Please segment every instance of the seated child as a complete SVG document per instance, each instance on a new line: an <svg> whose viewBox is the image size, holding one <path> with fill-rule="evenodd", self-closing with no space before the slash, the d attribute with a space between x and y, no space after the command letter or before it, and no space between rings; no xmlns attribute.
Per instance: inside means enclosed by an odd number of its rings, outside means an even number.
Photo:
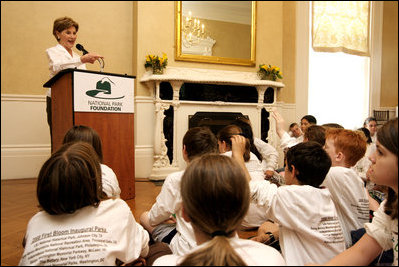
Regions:
<svg viewBox="0 0 399 267"><path fill-rule="evenodd" d="M96 152L99 158L101 164L102 180L101 178L103 191L109 197L114 197L119 198L121 191L118 180L115 173L111 168L104 164L102 164L103 158L101 139L98 133L93 129L87 126L81 125L77 126L74 126L68 130L63 139L63 144L70 142L83 141L88 143L92 145Z"/></svg>
<svg viewBox="0 0 399 267"><path fill-rule="evenodd" d="M242 131L240 127L232 124L224 127L217 134L219 151L221 154L232 157L232 144L231 137L235 135L246 135ZM243 136L247 139L246 149L244 153L244 157L245 165L250 175L252 180L265 180L265 175L263 171L262 166L259 160L255 154L250 151L250 142L247 136Z"/></svg>
<svg viewBox="0 0 399 267"><path fill-rule="evenodd" d="M244 135L249 139L250 143L250 151L255 154L257 158L261 161L263 171L264 171L266 179L271 179L273 176L278 166L278 156L279 156L277 151L274 147L260 139L253 136L252 126L250 120L243 117L237 119L231 123L241 128Z"/></svg>
<svg viewBox="0 0 399 267"><path fill-rule="evenodd" d="M298 138L302 138L302 140L299 140L299 142L302 142L303 140L303 133L301 129L298 124L299 123L294 122L290 124L289 129L289 135L292 137L294 137L298 139Z"/></svg>
<svg viewBox="0 0 399 267"><path fill-rule="evenodd" d="M66 143L46 161L40 170L37 183L37 198L42 210L33 216L29 221L24 239L25 248L19 265L58 265L62 266L71 265L116 265L116 262L131 263L140 256L145 257L148 252L149 235L136 221L127 203L119 198L107 199L102 191L101 178L101 170L98 157L92 146L85 142Z"/></svg>
<svg viewBox="0 0 399 267"><path fill-rule="evenodd" d="M249 205L249 190L248 183L243 170L234 160L226 156L214 154L207 154L193 160L188 166L181 180L182 212L184 219L192 224L198 247L182 256L172 255L163 256L154 261L154 266L180 265L193 266L270 266L285 265L285 261L277 250L269 246L251 240L238 238L237 231Z"/></svg>
<svg viewBox="0 0 399 267"><path fill-rule="evenodd" d="M363 227L365 223L369 222L369 201L367 192L364 186L364 183L357 173L351 168L362 158L366 151L366 141L363 135L359 132L346 129L332 128L326 129L326 140L324 148L330 157L332 162L332 166L327 175L322 185L327 187L331 193L333 201L335 203L343 231L346 245L346 247L352 246L350 232Z"/></svg>
<svg viewBox="0 0 399 267"><path fill-rule="evenodd" d="M278 187L275 194L269 194L270 186L267 181L259 182L250 181L251 196L252 200L264 209L264 221L270 219L274 222L279 224L279 240L282 253L288 265L303 265L309 262L321 263L330 259L345 249L344 239L337 212L328 189L320 186L329 170L331 165L331 160L328 155L318 143L310 141L295 145L288 150L286 156L285 177L286 185Z"/></svg>
<svg viewBox="0 0 399 267"><path fill-rule="evenodd" d="M161 191L157 197L155 202L149 211L144 212L140 217L140 222L151 235L155 241L162 242L170 244L171 251L177 255L184 255L193 248L196 247L196 243L193 230L191 224L187 222L182 218L181 207L180 182L185 170L173 173L167 176L162 186ZM208 127L195 127L188 130L183 138L183 157L185 161L189 163L195 158L204 154L217 152L217 139ZM174 214L176 223L163 223L170 219Z"/></svg>

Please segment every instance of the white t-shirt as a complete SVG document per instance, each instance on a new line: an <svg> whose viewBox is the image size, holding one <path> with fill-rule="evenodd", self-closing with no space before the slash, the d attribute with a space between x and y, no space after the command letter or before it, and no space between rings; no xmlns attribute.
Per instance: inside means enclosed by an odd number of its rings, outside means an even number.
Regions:
<svg viewBox="0 0 399 267"><path fill-rule="evenodd" d="M303 142L303 135L302 135L299 137L298 138L292 137L286 132L284 132L284 133L280 140L280 145L281 149L285 150L283 149L289 148L296 145L297 144Z"/></svg>
<svg viewBox="0 0 399 267"><path fill-rule="evenodd" d="M155 202L151 208L148 215L149 217L149 223L152 225L157 225L168 219L172 214L176 214L176 230L177 232L170 242L170 247L173 253L177 255L184 255L193 248L197 246L191 224L185 221L182 216L181 209L182 200L180 190L180 181L185 171L178 171L170 174L166 177L161 189L161 191L158 195Z"/></svg>
<svg viewBox="0 0 399 267"><path fill-rule="evenodd" d="M375 132L375 134L371 136L372 143L375 144L376 144L377 139L377 135Z"/></svg>
<svg viewBox="0 0 399 267"><path fill-rule="evenodd" d="M262 205L269 204L274 196L277 192L277 185L273 184L266 180L260 181L254 181L250 181L251 194L251 198L258 201L262 204L258 205L254 202L251 202L247 213L242 221L241 225L245 227L258 227L264 223L268 218L265 217L265 206L260 206Z"/></svg>
<svg viewBox="0 0 399 267"><path fill-rule="evenodd" d="M256 156L256 155L251 152L250 153L250 157L249 161L245 162L245 165L251 177L251 180L263 180L265 179L265 175L263 171L261 162L259 160ZM220 154L227 156L232 157L232 151L227 151L227 152Z"/></svg>
<svg viewBox="0 0 399 267"><path fill-rule="evenodd" d="M149 249L149 234L141 225L137 223L129 207L126 202L120 199L108 199L110 200L101 201L98 207L88 206L80 209L71 214L51 215L44 211L39 212L31 218L28 224L26 234L26 244L24 252L19 264L20 265L115 265L115 260L118 259L124 262L131 262L141 256L145 257L148 253Z"/></svg>
<svg viewBox="0 0 399 267"><path fill-rule="evenodd" d="M271 145L258 138L254 138L254 144L259 152L262 156L263 160L262 161L262 167L263 171L271 170L273 171L278 168L278 159L279 155L276 149Z"/></svg>
<svg viewBox="0 0 399 267"><path fill-rule="evenodd" d="M330 192L338 213L341 223L347 248L352 244L350 232L364 227L364 223L369 222L369 199L364 184L362 180L353 169L342 167L335 166L337 167L331 167L322 185L328 188Z"/></svg>
<svg viewBox="0 0 399 267"><path fill-rule="evenodd" d="M54 76L60 71L69 68L86 69L86 64L82 63L78 54L72 51L72 57L69 53L60 43L55 46L47 49L46 52L49 61L50 79ZM47 92L47 96L51 97L51 87Z"/></svg>
<svg viewBox="0 0 399 267"><path fill-rule="evenodd" d="M286 265L285 261L281 255L277 250L272 247L251 240L241 239L237 237L229 238L230 245L234 248L236 252L248 266L282 266ZM185 256L169 255L158 257L153 264L153 266L176 266L177 264L181 263ZM193 250L199 249L207 244L207 241L196 248Z"/></svg>
<svg viewBox="0 0 399 267"><path fill-rule="evenodd" d="M320 189L307 185L285 185L279 187L274 197L265 196L263 199L261 194L258 194L256 200L258 204L264 207L265 213L265 220L270 219L279 224L279 238L281 250L287 265L303 265L309 263L316 263L321 264L329 260L346 249L342 231L335 206L331 198L330 193L327 188ZM254 185L250 183L251 194L257 189Z"/></svg>
<svg viewBox="0 0 399 267"><path fill-rule="evenodd" d="M365 226L366 233L376 240L381 247L385 250L393 249L394 257L392 266L398 266L398 219L392 220L391 217L384 212L386 201L385 199L380 205L379 209L375 212L371 223L366 223Z"/></svg>
<svg viewBox="0 0 399 267"><path fill-rule="evenodd" d="M102 184L103 192L109 197L114 197L119 198L120 196L121 190L119 186L118 180L115 173L114 172L111 168L104 164L101 164L102 178Z"/></svg>
<svg viewBox="0 0 399 267"><path fill-rule="evenodd" d="M357 173L363 181L367 181L366 174L371 164L371 161L369 160L369 156L374 153L376 149L376 145L373 143L369 144L368 143L365 155L357 162L355 166L352 167Z"/></svg>

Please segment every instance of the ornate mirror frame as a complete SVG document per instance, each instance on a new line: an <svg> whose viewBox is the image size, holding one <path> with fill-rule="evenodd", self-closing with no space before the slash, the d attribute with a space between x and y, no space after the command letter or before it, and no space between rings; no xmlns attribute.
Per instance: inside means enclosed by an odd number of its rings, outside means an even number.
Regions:
<svg viewBox="0 0 399 267"><path fill-rule="evenodd" d="M182 51L182 1L176 1L175 12L176 37L175 40L175 60L197 62L209 63L222 64L232 65L251 66L255 66L256 62L256 1L252 1L251 24L251 44L250 46L251 50L249 59L233 58L213 56L196 55L188 54L183 54Z"/></svg>

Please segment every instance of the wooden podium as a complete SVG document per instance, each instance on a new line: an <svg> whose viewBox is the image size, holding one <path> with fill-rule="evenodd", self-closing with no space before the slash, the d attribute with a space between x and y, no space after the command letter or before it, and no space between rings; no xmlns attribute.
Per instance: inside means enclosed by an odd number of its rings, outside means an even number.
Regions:
<svg viewBox="0 0 399 267"><path fill-rule="evenodd" d="M110 167L115 173L118 179L121 190L121 198L126 200L135 198L134 140L134 76L123 75L108 73L76 69L67 69L60 72L43 85L45 87L51 87L52 115L52 153L61 146L65 134L73 125L85 125L94 129L100 136L102 141L103 159L103 163Z"/></svg>

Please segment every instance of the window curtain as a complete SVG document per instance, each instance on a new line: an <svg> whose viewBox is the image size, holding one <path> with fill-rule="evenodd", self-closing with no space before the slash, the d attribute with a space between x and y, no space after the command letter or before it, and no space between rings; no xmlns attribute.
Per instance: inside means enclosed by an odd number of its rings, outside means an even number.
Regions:
<svg viewBox="0 0 399 267"><path fill-rule="evenodd" d="M370 12L370 1L312 1L312 46L315 52L342 52L355 55L364 56L369 56Z"/></svg>

